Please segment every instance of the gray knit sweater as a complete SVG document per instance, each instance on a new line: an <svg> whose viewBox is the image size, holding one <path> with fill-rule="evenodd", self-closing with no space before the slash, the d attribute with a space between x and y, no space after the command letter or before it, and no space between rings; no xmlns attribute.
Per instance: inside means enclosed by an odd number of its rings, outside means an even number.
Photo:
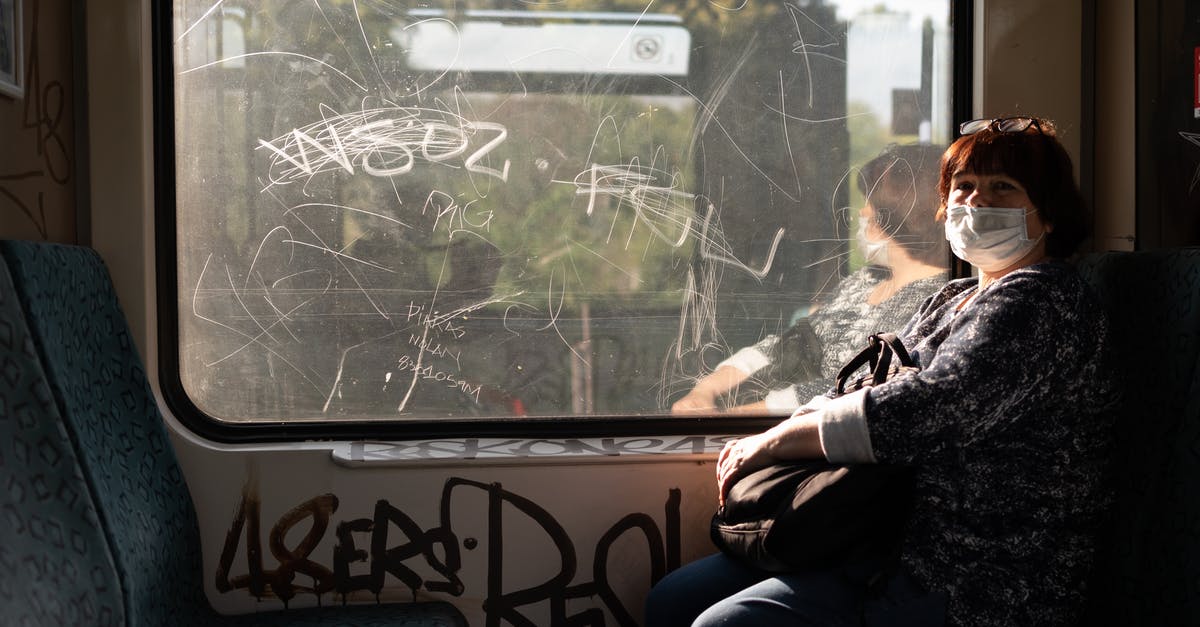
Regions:
<svg viewBox="0 0 1200 627"><path fill-rule="evenodd" d="M952 281L926 302L901 335L922 371L825 404L821 440L831 460L853 461L863 449L843 440L858 427L865 427L867 456L883 463L914 465L918 470L917 496L902 563L930 589L949 593L951 619L958 625L1067 625L1075 622L1092 556L1094 530L1110 498L1102 478L1111 442L1113 393L1112 374L1104 359L1107 321L1072 265L1053 261L1016 270L991 284L960 312L956 306L978 289L975 278Z"/></svg>

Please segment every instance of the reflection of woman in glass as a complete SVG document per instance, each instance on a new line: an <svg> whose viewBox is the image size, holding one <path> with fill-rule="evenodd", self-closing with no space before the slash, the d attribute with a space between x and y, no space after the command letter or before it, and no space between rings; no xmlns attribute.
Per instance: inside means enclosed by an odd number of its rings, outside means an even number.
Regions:
<svg viewBox="0 0 1200 627"><path fill-rule="evenodd" d="M742 349L720 364L672 407L673 413L713 412L720 396L748 388L767 388L765 394L760 391L753 402L729 408L730 412L788 415L811 397L827 392L839 367L864 346L869 333L900 330L924 299L945 283L945 247L940 224L935 221L932 208L937 206L936 183L942 149L934 146L892 146L862 168L857 182L867 201L860 211L858 241L868 265L839 282L832 300L816 307L811 315L803 317L781 336L771 335L754 345Z"/></svg>

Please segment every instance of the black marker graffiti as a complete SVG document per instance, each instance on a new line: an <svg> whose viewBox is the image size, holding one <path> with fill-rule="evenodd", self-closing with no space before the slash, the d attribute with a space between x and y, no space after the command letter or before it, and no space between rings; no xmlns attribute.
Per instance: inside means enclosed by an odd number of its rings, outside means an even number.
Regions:
<svg viewBox="0 0 1200 627"><path fill-rule="evenodd" d="M47 176L55 185L64 186L71 180L72 162L67 140L63 137L63 127L70 115L64 85L60 80L52 80L43 84L40 56L41 49L39 40L40 10L38 3L32 3L30 34L25 71L26 89L21 127L36 133L36 154L42 161L40 169L0 174L0 214L4 214L6 205L13 207L31 223L41 238L45 239L50 236L46 204L46 193L44 189L33 192L35 199L29 197L30 193L18 188L22 182L42 182ZM71 207L51 207L51 211L74 212Z"/></svg>
<svg viewBox="0 0 1200 627"><path fill-rule="evenodd" d="M260 501L254 488L247 485L225 539L215 574L216 589L224 594L242 588L258 599L274 596L286 605L298 594L341 595L343 604L352 592L369 591L379 598L391 574L415 595L419 590L461 597L467 590L459 575L462 565L462 549L473 551L480 545L477 538L460 538L454 529L450 506L462 490L483 492L487 498L487 591L482 605L489 627L501 624L533 624L522 608L549 603L550 625L605 624L602 608L594 607L569 616L568 601L598 597L618 625L636 625L636 619L611 586L607 559L614 544L631 532L645 541L650 565L650 580L652 584L680 565L680 489L670 489L664 506L666 534L649 514L629 513L606 531L598 541L593 554L592 581L574 584L578 568L576 548L565 529L548 511L527 498L502 488L500 484L451 477L444 485L440 500L440 525L426 531L406 513L383 498L376 502L373 517L348 520L336 524L331 568L313 559L313 550L324 538L340 503L331 493L311 498L281 516L268 532L268 544L277 566L266 570L261 545ZM538 525L555 547L560 566L544 582L519 589L510 589L504 575L505 522L516 510ZM230 576L243 537L245 541L246 573ZM307 521L309 526L301 541L290 547L284 542L292 529ZM357 563L369 564L369 573L352 575L351 566ZM361 548L354 537L369 534L369 552ZM311 578L311 585L299 585L295 580L297 573ZM553 556L539 555L538 562L554 563ZM430 568L440 579L421 576Z"/></svg>
<svg viewBox="0 0 1200 627"><path fill-rule="evenodd" d="M278 564L275 570L264 570L260 531L260 503L256 491L248 488L244 492L231 528L226 537L216 575L216 588L222 592L244 588L257 598L267 597L267 589L286 604L300 591L321 594L332 589L332 571L308 559L309 555L323 536L328 526L330 516L337 509L338 501L334 495L322 495L309 500L284 514L269 532L269 547ZM229 574L233 556L245 528L248 573L230 578ZM285 547L283 540L289 530L304 519L312 519L312 525L300 543L293 550ZM297 572L310 576L314 583L310 586L297 586L293 582Z"/></svg>

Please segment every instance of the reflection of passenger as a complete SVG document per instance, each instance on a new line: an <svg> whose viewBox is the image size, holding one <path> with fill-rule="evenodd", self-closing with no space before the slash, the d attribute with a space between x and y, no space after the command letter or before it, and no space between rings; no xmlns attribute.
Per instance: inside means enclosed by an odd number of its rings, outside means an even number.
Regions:
<svg viewBox="0 0 1200 627"><path fill-rule="evenodd" d="M863 167L857 183L867 199L860 212L859 246L869 265L840 281L835 297L781 335L772 335L725 360L672 407L674 413L708 412L715 411L719 397L749 386L750 377L765 378L768 391L747 404L736 405L727 411L738 413L766 413L788 415L813 396L827 392L839 367L863 347L866 337L873 332L900 330L924 300L946 282L944 237L931 209L937 206L936 185L941 151L937 146L892 146Z"/></svg>

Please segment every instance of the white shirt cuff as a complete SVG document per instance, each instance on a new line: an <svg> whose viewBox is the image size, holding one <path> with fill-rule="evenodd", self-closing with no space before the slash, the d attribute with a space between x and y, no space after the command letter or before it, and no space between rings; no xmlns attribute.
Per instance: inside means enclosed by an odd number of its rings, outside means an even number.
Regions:
<svg viewBox="0 0 1200 627"><path fill-rule="evenodd" d="M770 414L783 416L792 414L800 405L794 385L786 388L770 391L765 395L764 400L767 409Z"/></svg>
<svg viewBox="0 0 1200 627"><path fill-rule="evenodd" d="M749 346L741 349L725 360L718 364L717 369L723 366L730 366L735 368L748 375L752 375L770 364L770 360L767 355L753 346Z"/></svg>
<svg viewBox="0 0 1200 627"><path fill-rule="evenodd" d="M863 389L828 401L821 409L822 414L818 426L821 444L827 460L837 463L877 463L872 450L865 414L865 399L867 390Z"/></svg>

